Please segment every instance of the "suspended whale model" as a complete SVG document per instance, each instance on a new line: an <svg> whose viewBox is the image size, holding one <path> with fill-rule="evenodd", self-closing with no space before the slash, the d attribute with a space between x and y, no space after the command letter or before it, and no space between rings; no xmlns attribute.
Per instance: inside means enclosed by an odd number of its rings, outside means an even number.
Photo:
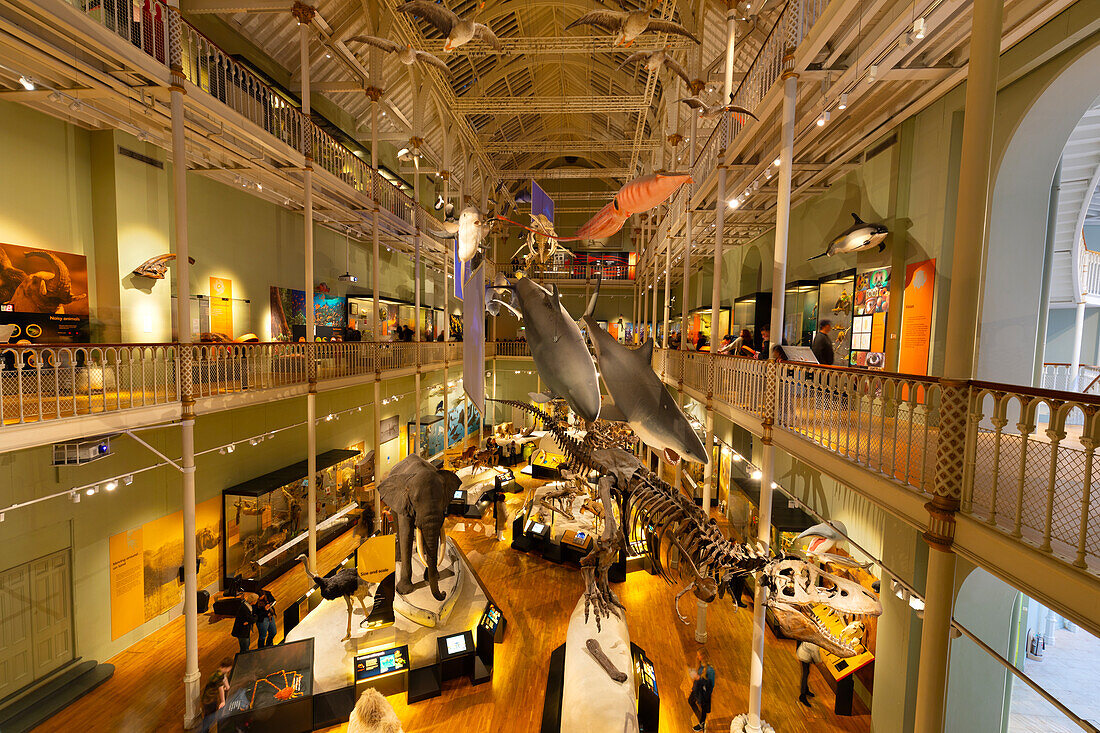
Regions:
<svg viewBox="0 0 1100 733"><path fill-rule="evenodd" d="M851 213L854 224L849 228L833 239L824 253L808 258L811 260L823 257L865 250L877 246L880 252L885 249L884 241L889 231L884 225L876 223L866 223L857 214Z"/></svg>
<svg viewBox="0 0 1100 733"><path fill-rule="evenodd" d="M467 206L460 213L457 221L449 221L437 222L444 230L433 230L430 232L438 238L457 238L459 258L463 262L468 262L473 258L491 227L491 222L484 217L476 206Z"/></svg>
<svg viewBox="0 0 1100 733"><path fill-rule="evenodd" d="M600 414L604 419L625 421L644 443L663 453L669 462L674 463L681 458L704 464L708 462L708 456L702 442L685 415L652 368L653 341L649 338L638 350L632 350L621 344L597 323L593 314L599 291L599 279L595 291L582 320L596 353L602 379L613 401L604 405Z"/></svg>
<svg viewBox="0 0 1100 733"><path fill-rule="evenodd" d="M562 397L577 414L587 421L594 421L600 416L601 398L596 368L579 327L560 301L560 296L556 284L551 291L526 276L510 283L499 281L492 285L487 308L492 315L501 305L523 319L527 341L535 366L547 389L546 393L531 394L533 400L545 403L554 397ZM514 293L513 305L502 299L501 290Z"/></svg>

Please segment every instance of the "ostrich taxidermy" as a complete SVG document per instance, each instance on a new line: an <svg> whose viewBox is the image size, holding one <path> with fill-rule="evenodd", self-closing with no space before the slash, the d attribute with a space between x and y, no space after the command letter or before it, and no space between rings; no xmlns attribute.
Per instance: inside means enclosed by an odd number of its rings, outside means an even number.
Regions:
<svg viewBox="0 0 1100 733"><path fill-rule="evenodd" d="M307 556L303 553L296 558L301 561L306 572L320 590L323 598L327 600L333 600L341 597L346 601L348 616L347 632L343 640L348 640L351 636L353 608L351 598L354 596L362 607L365 615L369 616L370 610L365 606L364 598L370 595L371 583L358 575L355 569L345 568L326 578L316 574L310 569Z"/></svg>
<svg viewBox="0 0 1100 733"><path fill-rule="evenodd" d="M166 275L167 269L170 263L176 259L176 255L171 253L157 256L149 259L140 265L132 271L133 275L155 279L164 279ZM195 264L195 260L190 257L188 259L190 264Z"/></svg>

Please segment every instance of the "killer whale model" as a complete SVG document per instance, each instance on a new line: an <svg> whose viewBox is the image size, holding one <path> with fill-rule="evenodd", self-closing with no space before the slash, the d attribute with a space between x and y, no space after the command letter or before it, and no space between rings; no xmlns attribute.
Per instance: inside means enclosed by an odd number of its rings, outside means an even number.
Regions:
<svg viewBox="0 0 1100 733"><path fill-rule="evenodd" d="M667 460L674 463L681 457L699 463L708 463L708 456L702 442L685 415L652 368L653 340L649 339L637 350L628 349L600 327L593 316L594 307L599 293L599 279L596 290L583 317L582 322L595 349L602 379L614 403L604 405L601 416L605 419L625 421L644 443L664 453Z"/></svg>
<svg viewBox="0 0 1100 733"><path fill-rule="evenodd" d="M877 245L880 252L885 249L885 239L890 231L882 224L864 222L857 214L852 213L853 225L833 239L824 253L808 258L812 260L822 257L866 250Z"/></svg>

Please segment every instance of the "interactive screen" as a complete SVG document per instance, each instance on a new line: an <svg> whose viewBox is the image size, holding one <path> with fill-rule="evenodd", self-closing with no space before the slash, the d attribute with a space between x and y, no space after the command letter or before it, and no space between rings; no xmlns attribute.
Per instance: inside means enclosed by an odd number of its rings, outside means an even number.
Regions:
<svg viewBox="0 0 1100 733"><path fill-rule="evenodd" d="M355 657L355 677L357 681L378 677L393 672L408 669L408 646L399 647L382 650Z"/></svg>
<svg viewBox="0 0 1100 733"><path fill-rule="evenodd" d="M536 534L541 534L545 529L545 525L541 523L533 523L531 527L531 533Z"/></svg>
<svg viewBox="0 0 1100 733"><path fill-rule="evenodd" d="M491 631L495 631L499 623L501 616L500 610L494 605L490 604L487 608L482 620L482 626Z"/></svg>
<svg viewBox="0 0 1100 733"><path fill-rule="evenodd" d="M447 637L445 641L447 652L450 655L458 654L466 651L467 647L466 639L464 634L454 635L456 636Z"/></svg>
<svg viewBox="0 0 1100 733"><path fill-rule="evenodd" d="M586 537L586 533L582 531L578 531L575 535L575 543L581 544L585 541Z"/></svg>
<svg viewBox="0 0 1100 733"><path fill-rule="evenodd" d="M463 491L461 490L455 490L453 498L456 500L462 500L463 498Z"/></svg>

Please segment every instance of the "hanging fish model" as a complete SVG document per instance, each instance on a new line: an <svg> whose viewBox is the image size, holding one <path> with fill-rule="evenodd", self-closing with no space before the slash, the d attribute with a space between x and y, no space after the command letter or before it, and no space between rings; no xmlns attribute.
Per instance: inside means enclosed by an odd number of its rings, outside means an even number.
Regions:
<svg viewBox="0 0 1100 733"><path fill-rule="evenodd" d="M857 214L852 213L853 225L833 239L824 253L808 258L812 260L822 257L866 250L877 245L881 253L885 248L885 238L890 232L884 225L875 223L866 223Z"/></svg>

